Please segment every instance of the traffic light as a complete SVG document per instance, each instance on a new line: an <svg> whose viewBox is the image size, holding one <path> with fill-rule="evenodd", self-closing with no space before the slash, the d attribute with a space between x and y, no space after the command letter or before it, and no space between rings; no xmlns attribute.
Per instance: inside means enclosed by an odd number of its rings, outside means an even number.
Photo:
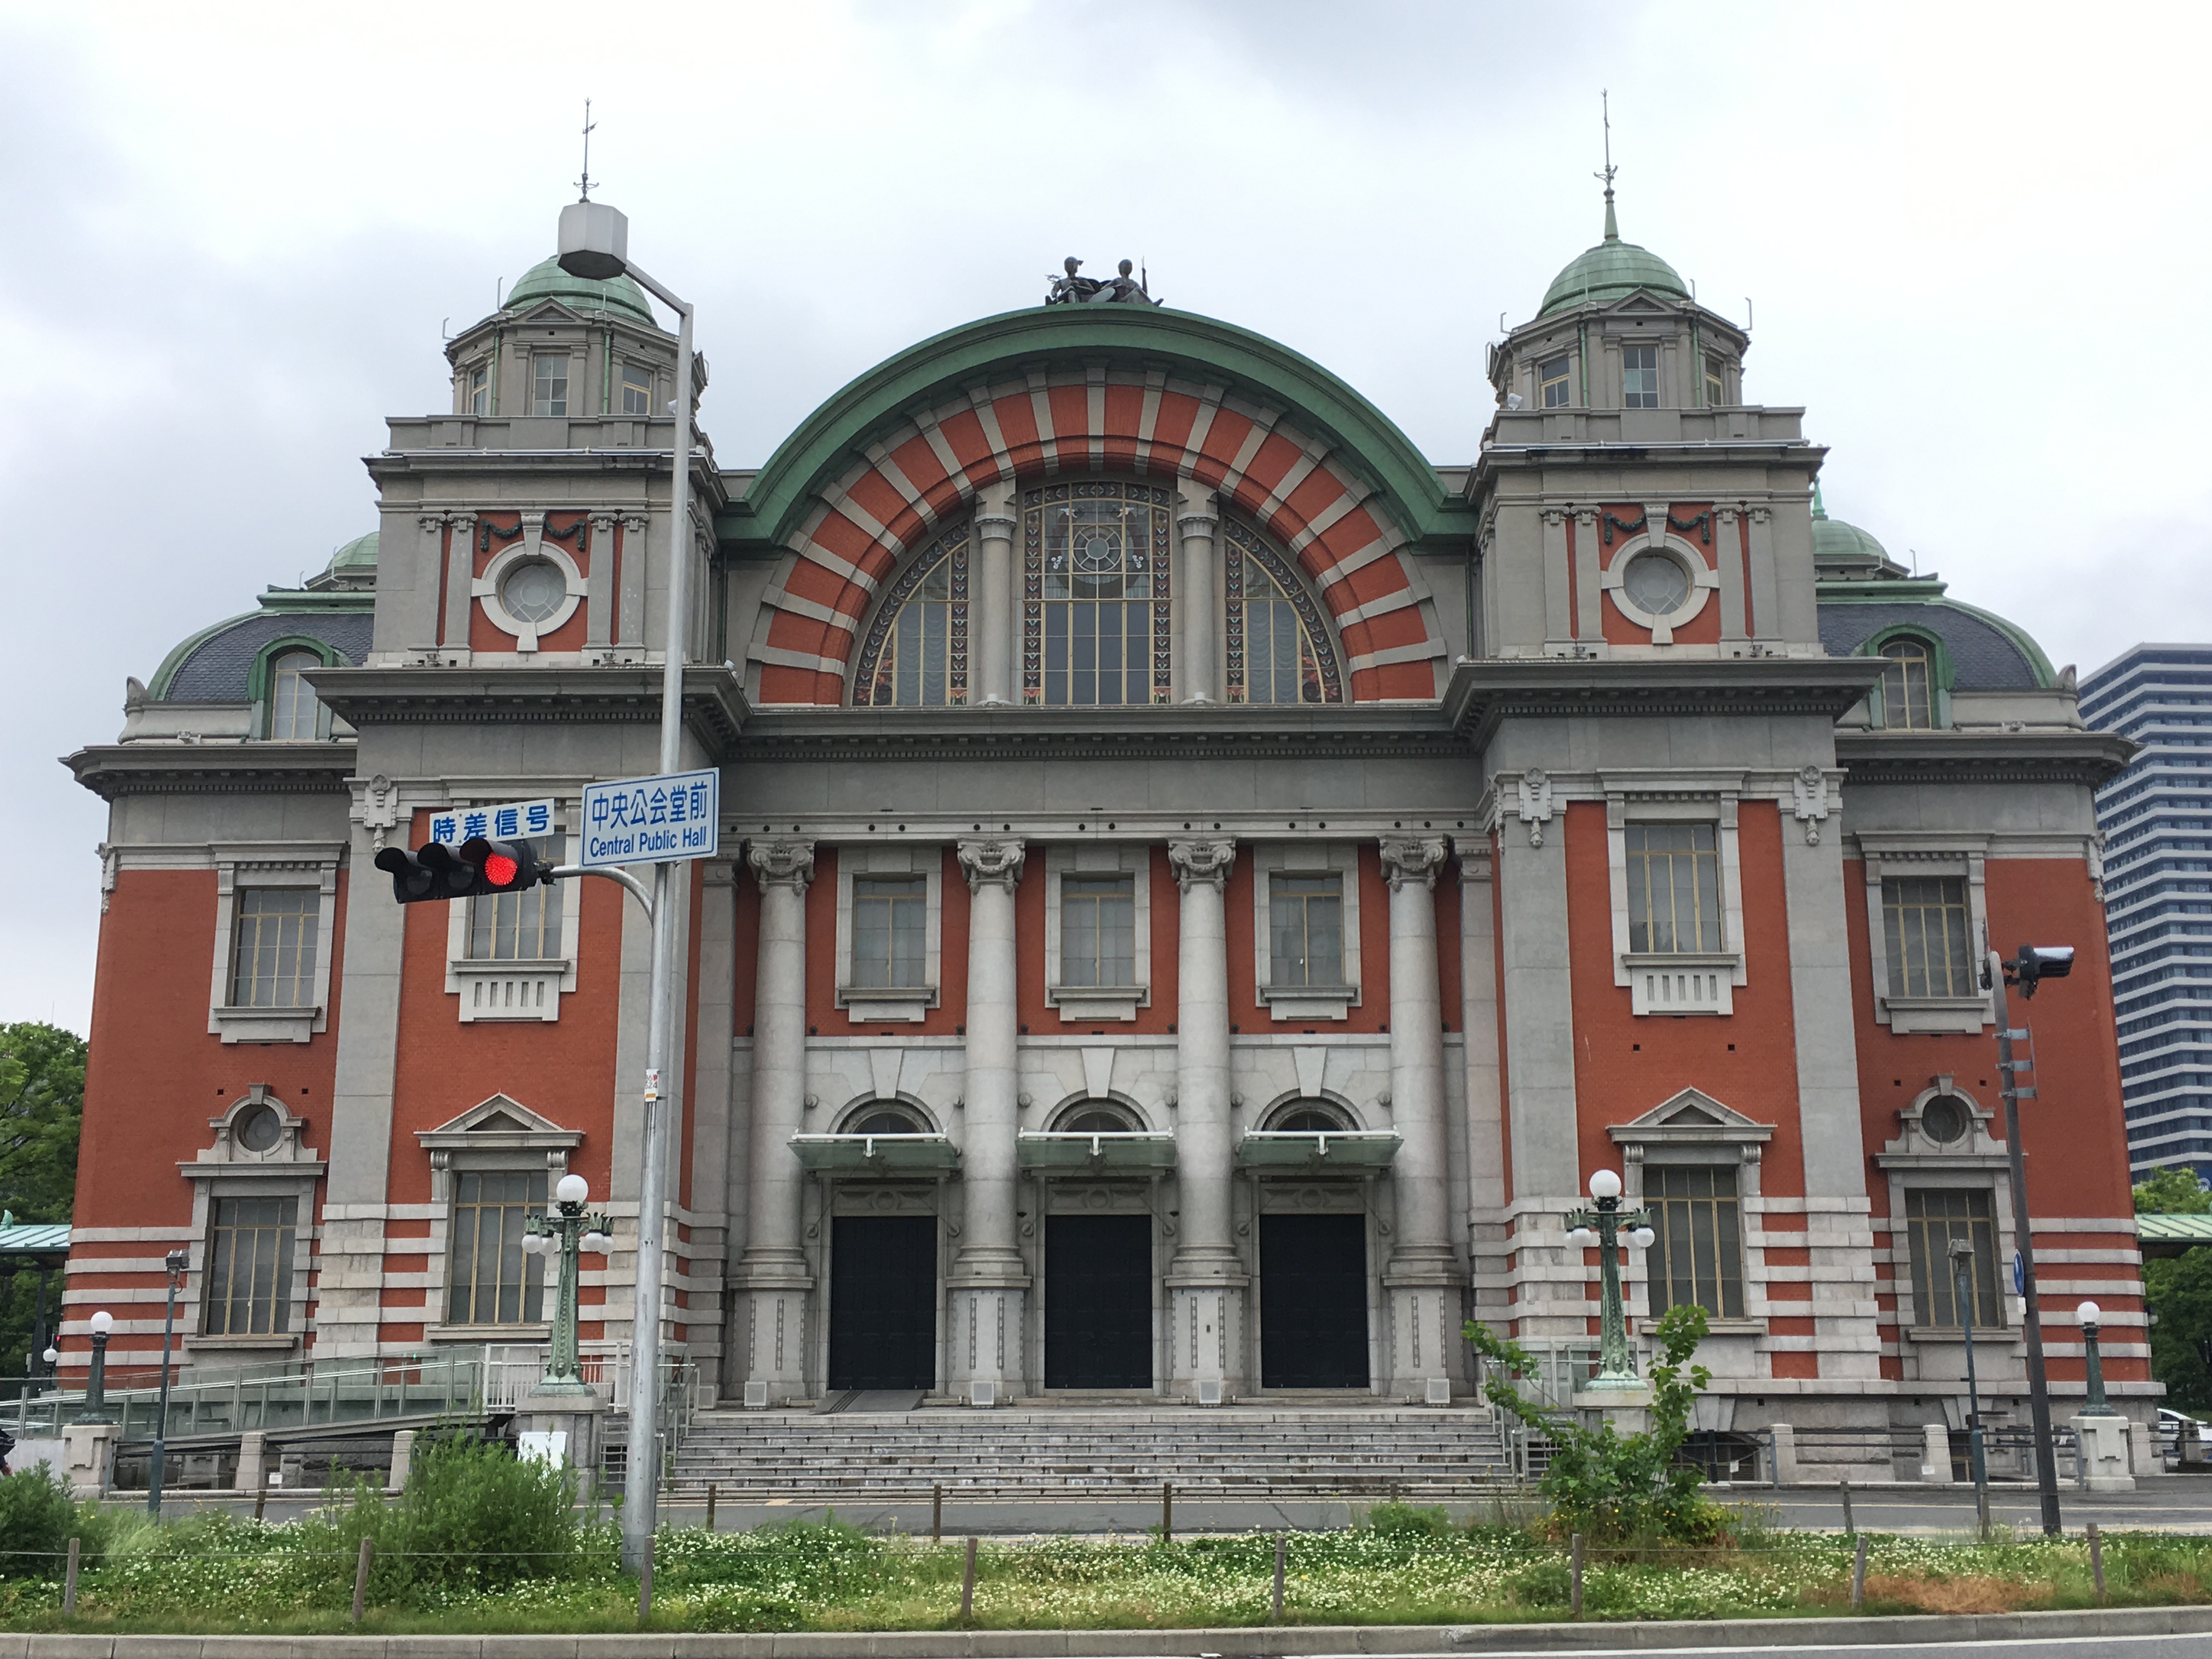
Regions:
<svg viewBox="0 0 2212 1659"><path fill-rule="evenodd" d="M444 902L483 895L520 891L553 878L551 866L540 860L529 842L494 841L478 837L462 843L458 849L435 841L413 851L388 847L375 855L375 866L392 874L397 902Z"/></svg>

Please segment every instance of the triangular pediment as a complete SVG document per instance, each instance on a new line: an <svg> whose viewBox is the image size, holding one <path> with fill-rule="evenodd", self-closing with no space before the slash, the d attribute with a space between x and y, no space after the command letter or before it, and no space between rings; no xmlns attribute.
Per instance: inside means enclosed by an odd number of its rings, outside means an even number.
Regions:
<svg viewBox="0 0 2212 1659"><path fill-rule="evenodd" d="M416 1138L424 1146L450 1148L471 1145L509 1147L549 1147L576 1146L584 1139L581 1132L569 1129L503 1093L496 1093L431 1130L417 1132Z"/></svg>
<svg viewBox="0 0 2212 1659"><path fill-rule="evenodd" d="M581 314L560 303L549 300L534 307L522 320L526 323L534 322L564 323L580 324L585 320Z"/></svg>
<svg viewBox="0 0 2212 1659"><path fill-rule="evenodd" d="M1619 1143L1656 1139L1698 1139L1723 1142L1765 1141L1772 1134L1773 1125L1760 1123L1697 1088L1685 1088L1629 1122L1610 1126L1607 1133Z"/></svg>

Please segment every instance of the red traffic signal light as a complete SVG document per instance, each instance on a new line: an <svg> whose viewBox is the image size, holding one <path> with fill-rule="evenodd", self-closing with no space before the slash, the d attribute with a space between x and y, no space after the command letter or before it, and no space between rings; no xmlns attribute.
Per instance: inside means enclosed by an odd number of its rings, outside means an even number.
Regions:
<svg viewBox="0 0 2212 1659"><path fill-rule="evenodd" d="M397 902L444 902L481 895L519 891L554 878L551 866L541 861L528 842L495 842L477 837L455 848L441 842L432 842L413 851L388 847L375 855L375 866L392 874Z"/></svg>

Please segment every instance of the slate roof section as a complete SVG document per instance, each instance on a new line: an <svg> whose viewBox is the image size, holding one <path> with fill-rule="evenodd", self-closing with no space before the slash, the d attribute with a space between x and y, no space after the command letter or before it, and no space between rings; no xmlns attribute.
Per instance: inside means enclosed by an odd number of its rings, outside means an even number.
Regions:
<svg viewBox="0 0 2212 1659"><path fill-rule="evenodd" d="M241 617L197 643L179 664L161 695L166 701L229 702L247 701L250 667L263 648L279 637L303 635L322 641L358 666L369 647L374 617L367 610L322 614L268 611Z"/></svg>
<svg viewBox="0 0 2212 1659"><path fill-rule="evenodd" d="M1908 624L1939 635L1948 649L1954 669L1954 688L1963 690L2033 690L2042 684L2034 664L2003 629L1973 612L1939 601L1930 602L1820 604L1818 612L1822 642L1832 655L1850 655L1877 630L1895 624Z"/></svg>

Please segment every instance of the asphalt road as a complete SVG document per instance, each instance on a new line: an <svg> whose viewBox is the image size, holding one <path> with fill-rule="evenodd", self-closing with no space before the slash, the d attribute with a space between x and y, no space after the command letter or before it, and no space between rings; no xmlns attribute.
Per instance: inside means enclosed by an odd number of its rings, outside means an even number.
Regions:
<svg viewBox="0 0 2212 1659"><path fill-rule="evenodd" d="M1647 1656L1660 1651L1685 1659L1701 1655L1728 1656L1732 1659L1760 1655L1789 1656L1789 1659L1866 1659L1876 1653L1883 1659L2068 1659L2098 1650L2113 1649L2116 1659L2203 1659L2212 1649L2212 1635L2175 1635L2004 1639L1992 1641L1806 1646L1638 1648L1576 1647L1571 1650L1583 1659L1607 1659L1607 1656ZM1485 1651L1485 1659L1555 1659L1564 1650L1556 1647L1522 1652ZM1356 1659L1388 1659L1388 1656L1368 1654ZM1316 1659L1352 1659L1352 1656L1322 1656Z"/></svg>

